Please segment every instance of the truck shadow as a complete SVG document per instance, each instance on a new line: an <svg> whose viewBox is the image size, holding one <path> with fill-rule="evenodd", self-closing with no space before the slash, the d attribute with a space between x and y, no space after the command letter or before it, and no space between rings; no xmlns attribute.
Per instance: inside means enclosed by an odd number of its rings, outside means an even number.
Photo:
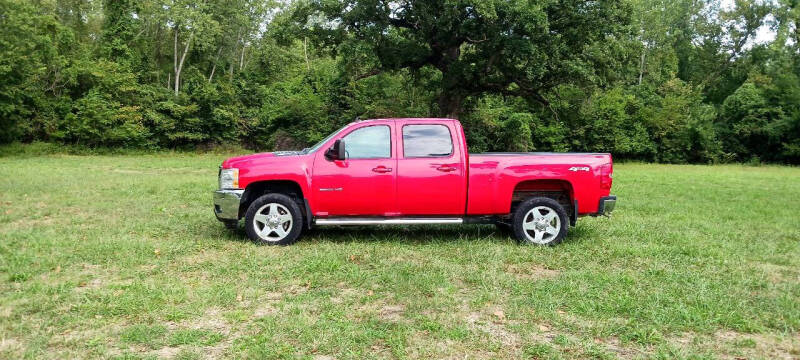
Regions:
<svg viewBox="0 0 800 360"><path fill-rule="evenodd" d="M475 241L514 242L512 238L490 225L421 225L412 227L394 226L336 226L313 229L304 235L301 241L306 242L322 242L337 243L360 242L368 243L381 242L396 242L420 244L442 242Z"/></svg>
<svg viewBox="0 0 800 360"><path fill-rule="evenodd" d="M305 242L347 243L354 242L363 243L386 242L392 242L418 244L437 243L448 243L466 241L480 241L515 244L517 242L510 233L499 230L494 225L423 225L414 227L392 226L336 226L313 229L304 234L300 241ZM570 229L570 232L563 243L580 243L591 238L591 233L579 226Z"/></svg>
<svg viewBox="0 0 800 360"><path fill-rule="evenodd" d="M318 227L304 233L299 241L303 243L333 243L337 244L352 243L406 243L415 244L468 242L482 241L500 244L506 243L515 245L516 241L509 232L498 230L494 225L423 225L407 227L405 226L340 226ZM579 226L570 228L567 238L561 244L577 244L593 240L591 228ZM219 226L215 231L219 231L225 240L246 243L250 242L241 226L236 230L229 230Z"/></svg>

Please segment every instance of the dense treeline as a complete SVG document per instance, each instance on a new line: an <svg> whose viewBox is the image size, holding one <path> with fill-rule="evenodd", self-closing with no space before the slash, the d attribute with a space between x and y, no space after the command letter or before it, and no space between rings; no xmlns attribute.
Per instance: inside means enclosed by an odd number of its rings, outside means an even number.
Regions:
<svg viewBox="0 0 800 360"><path fill-rule="evenodd" d="M800 0L718 2L690 0L529 0L313 0L305 1L241 0L0 0L0 142L46 141L93 147L185 148L235 142L254 149L302 148L356 118L442 116L461 118L473 151L609 151L619 158L664 162L766 161L800 164Z"/></svg>

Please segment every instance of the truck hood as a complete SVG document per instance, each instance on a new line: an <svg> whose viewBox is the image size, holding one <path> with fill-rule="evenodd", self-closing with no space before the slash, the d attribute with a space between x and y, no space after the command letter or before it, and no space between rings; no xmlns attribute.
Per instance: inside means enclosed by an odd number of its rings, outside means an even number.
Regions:
<svg viewBox="0 0 800 360"><path fill-rule="evenodd" d="M237 168L246 167L255 164L260 164L270 162L292 161L292 159L306 154L299 151L279 151L277 152L268 152L239 156L226 159L222 164L222 168Z"/></svg>

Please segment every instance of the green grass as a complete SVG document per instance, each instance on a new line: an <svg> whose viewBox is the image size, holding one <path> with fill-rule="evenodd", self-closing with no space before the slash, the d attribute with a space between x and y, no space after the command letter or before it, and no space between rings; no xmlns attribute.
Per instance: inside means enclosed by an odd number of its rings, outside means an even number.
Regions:
<svg viewBox="0 0 800 360"><path fill-rule="evenodd" d="M316 230L291 247L263 247L248 242L243 233L227 231L213 216L210 203L219 162L226 156L173 153L112 156L9 156L0 158L0 321L0 358L295 358L464 358L532 357L537 358L800 358L800 169L787 167L616 165L614 192L621 198L613 218L582 218L563 244L550 248L521 246L495 232L492 226L329 229Z"/></svg>

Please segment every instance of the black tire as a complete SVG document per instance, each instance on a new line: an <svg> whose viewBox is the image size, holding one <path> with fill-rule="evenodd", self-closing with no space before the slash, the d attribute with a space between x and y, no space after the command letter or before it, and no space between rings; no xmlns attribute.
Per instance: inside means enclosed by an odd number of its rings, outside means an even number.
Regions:
<svg viewBox="0 0 800 360"><path fill-rule="evenodd" d="M271 193L262 196L253 201L248 208L246 213L244 226L247 236L252 240L258 243L268 245L289 245L297 241L302 232L303 224L303 217L302 212L297 202L290 197L283 194L275 193ZM291 216L292 222L285 237L279 240L269 240L259 235L259 230L254 220L257 212L268 204L278 204L283 206Z"/></svg>
<svg viewBox="0 0 800 360"><path fill-rule="evenodd" d="M536 197L524 201L517 207L513 215L513 219L512 226L515 238L521 243L525 244L553 246L561 242L567 236L569 225L569 218L565 209L556 201L550 198ZM544 233L540 240L535 240L536 236L536 230L525 230L523 226L527 216L530 221L533 217L532 213L529 217L529 212L538 207L543 207L538 210L540 215L545 211L545 216L547 213L545 207L556 213L558 220L558 230L556 234ZM542 224L543 227L556 229L551 225L556 223L554 218L550 223Z"/></svg>
<svg viewBox="0 0 800 360"><path fill-rule="evenodd" d="M223 221L223 223L226 228L231 230L235 230L239 228L238 227L239 222L234 220L227 220Z"/></svg>

